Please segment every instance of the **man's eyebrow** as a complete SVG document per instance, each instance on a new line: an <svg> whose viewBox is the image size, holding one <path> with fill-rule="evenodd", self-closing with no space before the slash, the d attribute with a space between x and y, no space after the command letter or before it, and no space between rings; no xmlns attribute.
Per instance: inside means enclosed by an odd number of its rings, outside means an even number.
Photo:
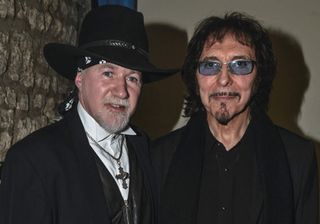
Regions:
<svg viewBox="0 0 320 224"><path fill-rule="evenodd" d="M219 61L219 59L218 58L214 56L209 56L211 57L205 57L202 59L200 60L202 61L215 60Z"/></svg>
<svg viewBox="0 0 320 224"><path fill-rule="evenodd" d="M233 59L230 60L243 59L253 59L249 56L247 55L237 55L231 58Z"/></svg>
<svg viewBox="0 0 320 224"><path fill-rule="evenodd" d="M251 59L253 58L247 55L236 55L232 57L230 61L240 59ZM202 59L200 60L202 61L206 61L210 60L221 61L215 56L208 56L210 57L205 57Z"/></svg>
<svg viewBox="0 0 320 224"><path fill-rule="evenodd" d="M102 66L98 67L98 71L101 71L105 69L113 69L116 67L111 64L107 62L108 63L104 63L100 65Z"/></svg>
<svg viewBox="0 0 320 224"><path fill-rule="evenodd" d="M137 70L130 69L130 72L133 73L142 74L142 72Z"/></svg>
<svg viewBox="0 0 320 224"><path fill-rule="evenodd" d="M100 70L107 69L105 68L111 69L115 69L117 68L116 65L115 65L111 63L107 62L107 63L100 64L103 65L98 69ZM143 73L137 70L126 68L131 72L129 73L134 73L141 74Z"/></svg>

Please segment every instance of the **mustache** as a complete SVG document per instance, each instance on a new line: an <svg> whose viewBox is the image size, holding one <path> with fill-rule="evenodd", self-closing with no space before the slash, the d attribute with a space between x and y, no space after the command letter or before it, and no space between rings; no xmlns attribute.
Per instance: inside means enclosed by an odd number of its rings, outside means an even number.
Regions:
<svg viewBox="0 0 320 224"><path fill-rule="evenodd" d="M103 101L104 104L115 104L120 106L127 107L129 106L129 101L126 99L122 99L111 97L113 98L108 98Z"/></svg>
<svg viewBox="0 0 320 224"><path fill-rule="evenodd" d="M236 97L240 97L240 93L236 92L215 92L211 94L210 93L209 97L216 97L223 96Z"/></svg>

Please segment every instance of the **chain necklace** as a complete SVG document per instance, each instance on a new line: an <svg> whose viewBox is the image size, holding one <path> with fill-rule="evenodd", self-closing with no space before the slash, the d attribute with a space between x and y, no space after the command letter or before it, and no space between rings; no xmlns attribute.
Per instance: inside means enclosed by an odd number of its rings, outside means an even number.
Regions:
<svg viewBox="0 0 320 224"><path fill-rule="evenodd" d="M121 161L120 160L122 156L123 150L124 137L122 136L120 144L120 153L118 157L113 156L113 155L103 148L87 131L86 133L88 137L98 148L104 152L113 159L117 162L118 168L119 173L115 175L115 178L122 181L122 187L125 189L129 188L128 187L126 180L129 179L129 173L125 171L121 165Z"/></svg>

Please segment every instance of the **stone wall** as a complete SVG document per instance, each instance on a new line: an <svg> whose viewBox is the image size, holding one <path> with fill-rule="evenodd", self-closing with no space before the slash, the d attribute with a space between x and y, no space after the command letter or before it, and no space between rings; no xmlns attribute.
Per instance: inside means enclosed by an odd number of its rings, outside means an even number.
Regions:
<svg viewBox="0 0 320 224"><path fill-rule="evenodd" d="M30 133L50 123L59 118L56 109L58 104L63 100L71 86L70 82L56 74L47 64L43 56L42 51L44 45L49 42L58 42L75 44L80 21L84 14L90 7L90 0L0 0L0 161L3 161L6 153L10 146Z"/></svg>

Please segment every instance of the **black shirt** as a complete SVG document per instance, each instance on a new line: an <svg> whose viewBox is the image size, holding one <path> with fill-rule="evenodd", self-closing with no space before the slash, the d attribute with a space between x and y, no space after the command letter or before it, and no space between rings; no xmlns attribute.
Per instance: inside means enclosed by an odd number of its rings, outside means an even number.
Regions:
<svg viewBox="0 0 320 224"><path fill-rule="evenodd" d="M222 143L218 142L211 133L208 126L206 131L204 157L201 182L198 216L197 215L198 224L205 224L209 223L218 224L246 224L250 223L250 215L253 187L253 178L255 174L255 154L253 136L251 125L249 125L243 137L233 148L228 151L225 148Z"/></svg>

